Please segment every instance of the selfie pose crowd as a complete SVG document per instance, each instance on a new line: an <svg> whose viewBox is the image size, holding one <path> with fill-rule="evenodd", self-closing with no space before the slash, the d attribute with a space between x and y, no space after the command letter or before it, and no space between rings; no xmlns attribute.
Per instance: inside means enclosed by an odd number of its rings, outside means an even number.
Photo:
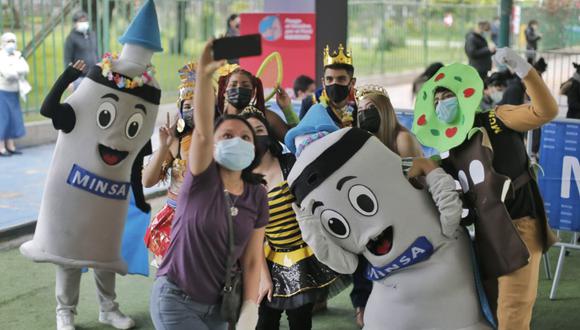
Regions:
<svg viewBox="0 0 580 330"><path fill-rule="evenodd" d="M325 50L322 87L314 90L314 81L302 76L297 82L313 92L304 97L299 115L294 112L288 93L276 87L276 100L284 119L266 106L263 83L251 71L215 58L213 39L207 42L198 61L186 63L175 73L180 79L177 118L167 117L159 132L159 148L153 152L149 141L154 131L161 95L150 58L162 50L154 3L147 0L119 41L124 45L120 55L108 54L95 66L77 60L58 78L44 102L40 113L51 119L59 134L33 239L21 245L21 252L34 261L56 263L56 328L73 330L82 268L94 268L100 307L99 321L122 330L136 326L133 320L121 312L116 302L115 275L127 273L127 265L121 257L121 237L131 194L138 209L148 212L150 208L143 196L143 189L169 179L166 205L155 214L144 238L158 268L150 297L150 315L156 329L279 329L282 312L286 312L290 329L311 330L313 312L352 283L351 298L357 325L366 329L529 329L538 283L540 257L554 242L522 135L552 120L557 115L557 104L534 67L508 47L495 51L494 60L520 78L530 103L481 107L485 89L481 71L459 63L435 67L417 88L413 127L409 131L398 120L386 88L378 85L357 86L352 54L343 48ZM423 145L439 151L436 157L424 158ZM79 85L65 101L60 98L72 82ZM466 227L475 227L471 237ZM232 50L231 59L241 56Z"/></svg>

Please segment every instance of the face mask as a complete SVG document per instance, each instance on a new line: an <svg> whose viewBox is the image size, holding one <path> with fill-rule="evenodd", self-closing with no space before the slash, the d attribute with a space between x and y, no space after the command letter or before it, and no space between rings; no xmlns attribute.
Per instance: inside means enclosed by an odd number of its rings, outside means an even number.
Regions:
<svg viewBox="0 0 580 330"><path fill-rule="evenodd" d="M372 133L377 133L380 127L381 121L378 110L373 104L365 110L358 112L358 127Z"/></svg>
<svg viewBox="0 0 580 330"><path fill-rule="evenodd" d="M89 30L89 22L78 22L76 25L76 29L78 32L85 33Z"/></svg>
<svg viewBox="0 0 580 330"><path fill-rule="evenodd" d="M327 85L325 88L326 93L332 102L336 104L341 102L345 100L349 94L350 90L349 86L347 84L346 86L337 84L333 84L331 85Z"/></svg>
<svg viewBox="0 0 580 330"><path fill-rule="evenodd" d="M502 100L503 96L503 91L493 91L490 96L494 103L495 104L497 104Z"/></svg>
<svg viewBox="0 0 580 330"><path fill-rule="evenodd" d="M436 107L436 114L439 120L448 123L452 123L457 116L458 108L458 101L456 97L452 97L439 101Z"/></svg>
<svg viewBox="0 0 580 330"><path fill-rule="evenodd" d="M271 144L271 139L267 136L256 136L256 157L260 160L267 151L268 151Z"/></svg>
<svg viewBox="0 0 580 330"><path fill-rule="evenodd" d="M484 39L488 39L490 35L490 33L486 31L482 32L481 34Z"/></svg>
<svg viewBox="0 0 580 330"><path fill-rule="evenodd" d="M252 162L255 156L254 147L252 143L245 141L238 137L233 138L220 141L215 145L214 156L215 161L222 166L232 171L240 171L248 167Z"/></svg>
<svg viewBox="0 0 580 330"><path fill-rule="evenodd" d="M227 89L226 93L226 97L227 101L237 109L242 110L249 105L252 97L252 90L248 88L239 87Z"/></svg>
<svg viewBox="0 0 580 330"><path fill-rule="evenodd" d="M3 48L9 54L13 54L15 52L16 48L16 43L10 42L6 44L5 44Z"/></svg>

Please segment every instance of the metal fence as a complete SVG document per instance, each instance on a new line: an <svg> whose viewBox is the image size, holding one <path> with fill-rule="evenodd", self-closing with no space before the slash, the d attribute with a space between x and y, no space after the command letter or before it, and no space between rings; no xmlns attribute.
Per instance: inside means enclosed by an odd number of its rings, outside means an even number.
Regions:
<svg viewBox="0 0 580 330"><path fill-rule="evenodd" d="M446 63L466 60L463 48L465 35L479 20L491 20L498 15L498 6L429 4L431 1L348 0L348 45L353 51L358 76L399 72L420 69L432 62L439 61ZM0 0L2 11L0 17L0 32L13 31L19 37L19 48L23 49L31 70L29 77L33 90L27 103L22 106L30 115L27 119L32 120L38 117L39 105L57 76L64 69L63 54L65 40L72 28L72 15L82 8L89 14L91 27L97 34L99 53L121 50L117 39L124 31L132 16L144 0ZM226 18L232 13L262 11L264 0L168 0L156 2L164 52L154 56L153 61L157 68L157 77L163 90L163 102L173 102L176 96L177 79L176 70L188 60L197 58L203 44L208 37L223 34L226 28ZM522 7L520 33L512 36L513 46L524 48L522 33L526 23L533 18L538 20L544 36L540 44L541 49L561 49L580 44L579 1L562 1L562 7L538 6ZM553 84L557 85L571 75L569 62L576 54L569 50L564 52L547 52L547 56L555 57L562 56L548 70L547 75L553 75Z"/></svg>

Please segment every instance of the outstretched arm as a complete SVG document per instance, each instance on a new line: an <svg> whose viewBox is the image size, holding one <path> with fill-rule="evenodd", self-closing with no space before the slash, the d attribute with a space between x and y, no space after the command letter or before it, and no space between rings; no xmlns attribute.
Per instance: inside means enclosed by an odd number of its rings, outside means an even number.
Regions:
<svg viewBox="0 0 580 330"><path fill-rule="evenodd" d="M214 126L215 97L212 82L213 74L225 61L214 61L212 53L213 40L209 40L206 44L198 63L197 78L194 102L195 106L194 117L195 127L192 133L192 137L188 159L189 169L193 175L198 175L205 171L211 163L213 158L214 144L213 138Z"/></svg>
<svg viewBox="0 0 580 330"><path fill-rule="evenodd" d="M497 117L508 127L516 131L523 132L539 127L555 118L558 113L558 107L556 102L545 83L536 71L532 69L531 65L527 61L512 50L508 48L503 48L498 51L495 57L496 62L505 64L513 70L523 81L526 86L527 92L531 100L531 104L518 106L510 106L506 105L496 108Z"/></svg>
<svg viewBox="0 0 580 330"><path fill-rule="evenodd" d="M68 66L58 79L46 97L41 107L40 111L42 115L48 118L51 118L55 129L68 133L75 127L76 117L74 111L70 105L59 103L62 95L70 83L79 78L86 66L84 62L79 60L73 66Z"/></svg>

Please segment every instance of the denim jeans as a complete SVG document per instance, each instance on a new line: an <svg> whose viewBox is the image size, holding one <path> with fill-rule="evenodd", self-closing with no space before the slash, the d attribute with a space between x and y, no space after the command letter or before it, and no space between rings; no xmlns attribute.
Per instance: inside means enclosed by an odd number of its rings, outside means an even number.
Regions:
<svg viewBox="0 0 580 330"><path fill-rule="evenodd" d="M150 305L150 314L156 330L227 330L227 322L220 317L220 305L208 305L200 303L194 301L177 286L171 282L164 276L160 276L155 280L152 291Z"/></svg>

